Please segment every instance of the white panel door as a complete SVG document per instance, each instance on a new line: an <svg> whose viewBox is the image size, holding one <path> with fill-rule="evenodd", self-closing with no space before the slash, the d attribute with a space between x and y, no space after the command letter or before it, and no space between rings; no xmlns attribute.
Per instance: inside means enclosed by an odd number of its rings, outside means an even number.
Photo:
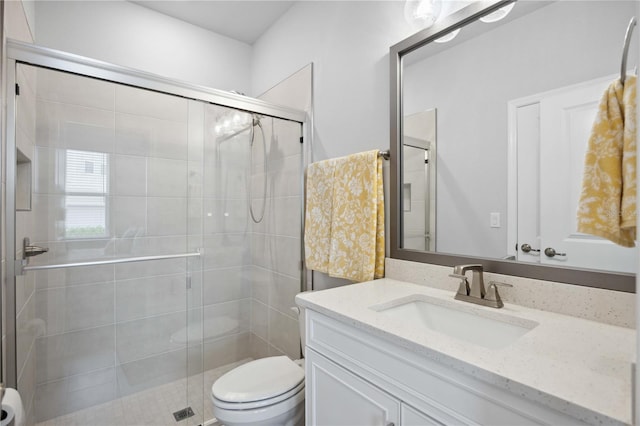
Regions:
<svg viewBox="0 0 640 426"><path fill-rule="evenodd" d="M314 426L386 426L392 424L399 425L400 401L396 399L359 377L330 361L307 347L306 403L307 425Z"/></svg>
<svg viewBox="0 0 640 426"><path fill-rule="evenodd" d="M602 95L612 79L607 78L595 80L543 98L540 103L540 233L541 263L584 268L628 272L636 272L637 248L623 248L607 240L577 232L576 214L582 185L584 158L593 121ZM545 248L552 248L558 253L563 254L551 257L544 254Z"/></svg>
<svg viewBox="0 0 640 426"><path fill-rule="evenodd" d="M518 175L517 182L517 242L516 259L521 262L540 263L539 197L539 147L540 143L539 114L539 102L521 106L516 109L517 171Z"/></svg>

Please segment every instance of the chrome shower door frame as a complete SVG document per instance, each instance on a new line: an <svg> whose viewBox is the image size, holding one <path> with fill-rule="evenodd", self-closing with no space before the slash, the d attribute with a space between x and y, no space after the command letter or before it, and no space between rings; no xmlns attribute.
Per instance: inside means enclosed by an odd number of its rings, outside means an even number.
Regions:
<svg viewBox="0 0 640 426"><path fill-rule="evenodd" d="M7 120L6 125L6 153L4 161L6 169L6 202L4 209L6 220L5 233L6 251L6 313L6 371L5 384L10 387L17 387L16 318L16 301L15 281L16 275L19 271L21 259L16 259L16 218L15 214L16 156L16 106L15 102L16 68L19 63L61 71L181 97L300 123L306 141L311 141L310 119L306 112L276 105L257 99L207 87L174 80L146 72L120 66L97 60L13 40L7 40L6 47L7 58L6 71ZM307 271L301 261L301 290L306 287ZM310 153L311 147L307 145L306 150ZM303 223L300 234L302 243ZM304 179L301 175L301 186Z"/></svg>

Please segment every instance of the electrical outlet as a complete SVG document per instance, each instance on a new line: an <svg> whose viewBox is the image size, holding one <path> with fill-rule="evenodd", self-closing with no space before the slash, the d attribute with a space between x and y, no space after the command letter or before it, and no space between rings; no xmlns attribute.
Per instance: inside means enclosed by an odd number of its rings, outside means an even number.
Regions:
<svg viewBox="0 0 640 426"><path fill-rule="evenodd" d="M491 212L490 215L490 227L495 228L499 228L501 227L500 220L500 213L498 212Z"/></svg>

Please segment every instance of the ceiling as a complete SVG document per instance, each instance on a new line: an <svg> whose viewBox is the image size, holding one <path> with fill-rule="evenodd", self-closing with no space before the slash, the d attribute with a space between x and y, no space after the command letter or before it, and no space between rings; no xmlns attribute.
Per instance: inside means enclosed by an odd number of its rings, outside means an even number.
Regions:
<svg viewBox="0 0 640 426"><path fill-rule="evenodd" d="M247 43L252 44L276 21L294 4L295 0L129 0L134 3L222 35Z"/></svg>

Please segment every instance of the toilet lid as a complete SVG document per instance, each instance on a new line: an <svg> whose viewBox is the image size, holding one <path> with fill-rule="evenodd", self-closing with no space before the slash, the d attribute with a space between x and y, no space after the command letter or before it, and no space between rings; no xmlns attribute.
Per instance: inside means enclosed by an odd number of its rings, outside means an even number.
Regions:
<svg viewBox="0 0 640 426"><path fill-rule="evenodd" d="M255 360L240 366L220 377L212 386L212 394L218 400L235 403L250 402L273 398L289 391L301 383L304 379L304 370L284 355Z"/></svg>

